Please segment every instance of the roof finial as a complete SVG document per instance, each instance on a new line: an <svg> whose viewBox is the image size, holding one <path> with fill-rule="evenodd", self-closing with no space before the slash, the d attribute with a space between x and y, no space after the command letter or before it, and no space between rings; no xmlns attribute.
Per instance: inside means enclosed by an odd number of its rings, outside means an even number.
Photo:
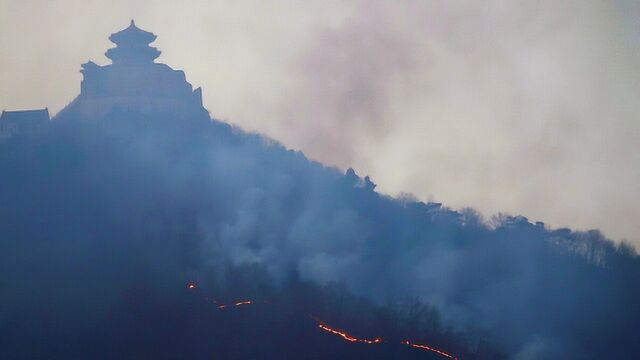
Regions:
<svg viewBox="0 0 640 360"><path fill-rule="evenodd" d="M132 19L130 23L130 25L135 26L135 23L133 19Z"/></svg>

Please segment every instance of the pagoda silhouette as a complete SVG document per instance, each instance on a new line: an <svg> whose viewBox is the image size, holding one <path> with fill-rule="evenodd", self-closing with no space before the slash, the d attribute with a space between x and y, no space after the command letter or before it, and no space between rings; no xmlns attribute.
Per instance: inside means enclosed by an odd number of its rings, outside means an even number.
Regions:
<svg viewBox="0 0 640 360"><path fill-rule="evenodd" d="M133 112L142 114L169 113L179 118L193 117L210 119L207 110L203 107L201 88L194 89L186 79L183 71L173 69L165 64L154 62L161 52L150 45L158 37L150 32L138 28L132 19L130 25L123 30L112 34L109 39L117 46L106 51L105 56L111 60L112 64L102 66L90 61L82 64L80 71L83 75L80 94L68 105L54 117L54 119L73 118L80 118L85 120L98 119L114 111Z"/></svg>

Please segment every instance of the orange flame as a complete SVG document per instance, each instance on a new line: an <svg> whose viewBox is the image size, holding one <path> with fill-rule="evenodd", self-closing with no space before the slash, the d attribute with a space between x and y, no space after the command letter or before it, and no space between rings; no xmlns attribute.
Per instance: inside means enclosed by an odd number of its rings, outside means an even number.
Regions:
<svg viewBox="0 0 640 360"><path fill-rule="evenodd" d="M355 343L376 344L381 343L382 340L379 336L372 340L371 339L359 338L353 336L343 331L329 327L319 320L312 316L313 319L318 322L318 327L322 330L341 337L346 341ZM401 344L414 348L432 352L453 360L458 360L457 357L444 351L425 344L413 343L407 340L401 342ZM224 309L231 306L236 307L253 304L253 300L243 300L241 301L237 301L231 305L223 304L217 305L217 309ZM189 282L187 285L187 289L192 290L197 288L197 285L193 282ZM217 303L214 299L213 303Z"/></svg>
<svg viewBox="0 0 640 360"><path fill-rule="evenodd" d="M415 348L430 351L440 355L454 360L459 360L455 356L438 349L437 349L425 344L422 344L412 343L407 340L406 340L402 342L402 344Z"/></svg>
<svg viewBox="0 0 640 360"><path fill-rule="evenodd" d="M240 306L253 304L253 301L249 300L244 300L242 301L238 301L230 305L225 304L221 304L217 305L217 308L220 309L224 309L231 306L238 307Z"/></svg>
<svg viewBox="0 0 640 360"><path fill-rule="evenodd" d="M359 342L369 344L376 344L382 342L382 341L379 337L372 340L369 339L357 338L350 335L345 332L332 328L321 323L318 324L320 329L339 336L345 340L351 342Z"/></svg>

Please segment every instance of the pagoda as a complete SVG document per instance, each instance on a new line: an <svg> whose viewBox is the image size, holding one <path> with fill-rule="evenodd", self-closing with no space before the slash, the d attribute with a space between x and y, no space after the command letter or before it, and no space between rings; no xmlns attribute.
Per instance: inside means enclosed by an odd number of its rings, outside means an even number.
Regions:
<svg viewBox="0 0 640 360"><path fill-rule="evenodd" d="M129 27L110 36L108 39L118 46L108 50L105 54L108 58L112 60L114 65L138 64L153 63L155 59L159 56L161 52L155 48L148 45L158 37L154 34L143 30L136 26L134 20L131 20Z"/></svg>
<svg viewBox="0 0 640 360"><path fill-rule="evenodd" d="M92 61L82 64L81 72L83 76L80 93L77 98L58 114L55 118L62 118L74 115L84 119L101 118L113 111L135 112L144 114L163 113L170 113L178 118L198 116L208 119L208 113L202 104L202 95L200 87L194 90L191 84L187 81L183 71L173 69L165 64L155 62L162 52L149 45L157 39L155 34L138 28L132 19L127 28L112 34L109 38L116 46L106 51L105 55L113 64L99 65Z"/></svg>

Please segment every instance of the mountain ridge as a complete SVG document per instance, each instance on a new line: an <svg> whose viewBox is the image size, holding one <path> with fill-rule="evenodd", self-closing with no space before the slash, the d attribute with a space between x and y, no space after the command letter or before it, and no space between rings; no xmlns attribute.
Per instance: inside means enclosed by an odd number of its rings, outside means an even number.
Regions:
<svg viewBox="0 0 640 360"><path fill-rule="evenodd" d="M158 89L143 85L121 102L127 80L118 78L149 64L148 52L141 58L125 53L121 71L105 73L106 84L87 82L79 98L36 132L17 134L0 146L0 265L0 284L11 290L0 302L0 356L8 358L142 358L166 349L156 357L175 358L184 347L193 347L193 357L211 357L213 348L226 346L196 329L225 332L225 328L207 322L209 309L200 304L191 316L185 316L191 305L183 285L192 280L209 295L229 299L252 298L283 301L300 316L288 317L287 307L257 315L297 325L311 312L354 332L387 331L434 342L463 358L551 359L561 357L584 359L603 357L634 358L639 346L635 338L640 322L640 292L634 288L640 280L640 261L633 247L613 243L597 231L552 230L519 216L501 216L488 222L471 209L455 211L438 204L380 195L369 177L360 177L351 168L345 173L309 159L275 141L210 118L194 100L194 92L183 83L174 92L168 84L153 103L145 100ZM237 346L226 358L254 358L257 350ZM178 99L193 108L186 111L165 97ZM334 357L357 356L340 346ZM238 327L252 325L257 319L242 317ZM283 334L270 334L278 344L287 344Z"/></svg>

